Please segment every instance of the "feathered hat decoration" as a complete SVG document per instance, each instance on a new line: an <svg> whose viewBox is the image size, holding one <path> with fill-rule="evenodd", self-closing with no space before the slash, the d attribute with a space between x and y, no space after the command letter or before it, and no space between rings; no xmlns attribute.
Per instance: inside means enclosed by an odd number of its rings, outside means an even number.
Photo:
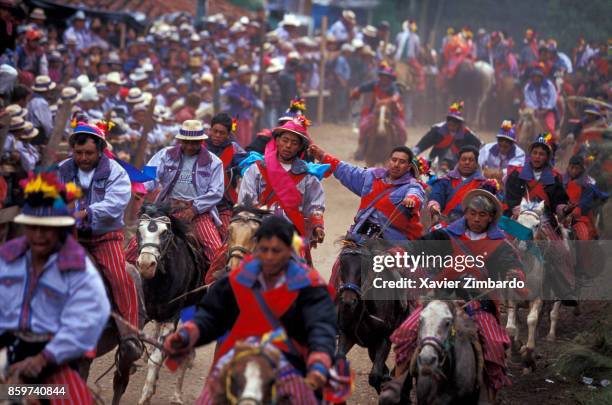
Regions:
<svg viewBox="0 0 612 405"><path fill-rule="evenodd" d="M30 172L28 177L20 182L20 186L24 189L24 197L27 205L32 208L48 206L57 209L65 209L67 204L82 197L82 190L73 182L65 184L60 182L54 169L49 169L38 173Z"/></svg>
<svg viewBox="0 0 612 405"><path fill-rule="evenodd" d="M293 120L296 122L306 129L312 125L312 121L308 119L307 119L305 115L299 115Z"/></svg>
<svg viewBox="0 0 612 405"><path fill-rule="evenodd" d="M291 100L291 101L289 109L291 112L296 112L300 111L302 112L306 111L306 106L304 98L296 97Z"/></svg>
<svg viewBox="0 0 612 405"><path fill-rule="evenodd" d="M101 120L97 122L96 121L95 126L103 132L105 136L107 135L116 124L113 122L109 120Z"/></svg>
<svg viewBox="0 0 612 405"><path fill-rule="evenodd" d="M498 180L496 179L492 179L492 178L484 181L479 188L488 191L493 194L496 195L501 191L501 186Z"/></svg>
<svg viewBox="0 0 612 405"><path fill-rule="evenodd" d="M453 112L455 113L460 112L463 110L464 106L464 101L459 101L451 104L449 108L449 112Z"/></svg>
<svg viewBox="0 0 612 405"><path fill-rule="evenodd" d="M231 132L236 132L238 128L238 122L236 118L232 118L231 128Z"/></svg>
<svg viewBox="0 0 612 405"><path fill-rule="evenodd" d="M426 158L423 157L423 156L419 156L414 159L414 164L416 167L420 175L431 175L430 170L430 165Z"/></svg>
<svg viewBox="0 0 612 405"><path fill-rule="evenodd" d="M552 134L549 132L538 135L536 139L532 144L530 148L531 151L536 145L542 145L546 147L551 153L554 151L554 142Z"/></svg>

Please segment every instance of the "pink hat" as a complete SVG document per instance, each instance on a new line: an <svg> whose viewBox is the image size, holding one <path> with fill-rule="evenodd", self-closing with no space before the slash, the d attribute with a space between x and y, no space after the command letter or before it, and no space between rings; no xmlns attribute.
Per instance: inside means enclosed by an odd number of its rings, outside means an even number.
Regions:
<svg viewBox="0 0 612 405"><path fill-rule="evenodd" d="M282 126L274 128L271 134L275 137L279 136L285 132L290 132L295 134L301 137L305 141L306 145L310 144L311 140L307 132L307 127L311 125L311 123L305 116L301 115L292 120L285 122Z"/></svg>

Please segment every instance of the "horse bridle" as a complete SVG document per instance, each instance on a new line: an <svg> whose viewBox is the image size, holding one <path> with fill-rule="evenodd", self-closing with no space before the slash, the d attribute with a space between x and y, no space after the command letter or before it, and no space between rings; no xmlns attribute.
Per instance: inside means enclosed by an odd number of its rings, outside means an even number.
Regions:
<svg viewBox="0 0 612 405"><path fill-rule="evenodd" d="M534 239L536 234L539 230L541 226L542 222L541 216L536 212L532 209L525 209L518 212L517 218L521 216L522 215L526 215L530 216L534 218L538 221L538 223L532 231Z"/></svg>
<svg viewBox="0 0 612 405"><path fill-rule="evenodd" d="M264 402L251 397L246 397L238 399L231 391L232 375L231 371L234 364L239 360L245 357L252 356L261 356L269 363L275 374L274 382L271 387L271 400L270 405L276 404L277 395L276 382L278 372L277 365L272 358L266 354L262 347L258 346L249 350L246 350L237 354L230 362L228 366L228 370L225 377L224 385L226 398L230 403L232 405L238 405L244 401L250 401L258 405L264 405Z"/></svg>
<svg viewBox="0 0 612 405"><path fill-rule="evenodd" d="M170 246L171 238L167 236L164 239L163 248L161 243L148 243L140 244L140 235L137 231L139 242L138 244L139 248L139 252L146 247L150 247L154 248L157 252L157 254L153 252L146 252L153 255L157 262L166 253ZM157 224L160 223L167 225L171 225L171 219L166 216L152 218L145 214L144 214L139 218L139 223L145 221L149 221L148 229L151 233L157 230ZM172 233L170 227L168 227L168 234L171 235ZM163 272L163 269L160 270Z"/></svg>
<svg viewBox="0 0 612 405"><path fill-rule="evenodd" d="M433 348L440 360L437 369L437 374L446 377L446 376L442 369L447 360L451 358L451 349L456 333L454 322L449 333L444 341L436 336L426 336L420 339L418 349L415 353L417 364L419 363L419 357L418 355L425 346L429 346ZM456 316L455 312L449 304L453 318Z"/></svg>

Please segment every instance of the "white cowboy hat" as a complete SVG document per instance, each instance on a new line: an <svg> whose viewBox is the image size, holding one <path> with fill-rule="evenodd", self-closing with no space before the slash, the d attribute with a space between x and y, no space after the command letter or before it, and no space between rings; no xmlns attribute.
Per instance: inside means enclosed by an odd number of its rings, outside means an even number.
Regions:
<svg viewBox="0 0 612 405"><path fill-rule="evenodd" d="M39 8L34 8L34 9L30 15L30 18L35 19L41 20L45 20L46 19L46 15L43 9Z"/></svg>
<svg viewBox="0 0 612 405"><path fill-rule="evenodd" d="M56 83L52 81L50 77L46 75L36 76L34 85L31 87L32 91L37 92L46 92L52 90L56 87Z"/></svg>
<svg viewBox="0 0 612 405"><path fill-rule="evenodd" d="M197 120L187 120L182 123L181 128L179 132L175 137L176 139L183 140L193 141L200 140L204 140L209 137L205 134L205 128L201 121Z"/></svg>
<svg viewBox="0 0 612 405"><path fill-rule="evenodd" d="M371 38L376 38L378 32L377 28L371 25L366 25L368 26L364 27L362 31L363 35L364 35Z"/></svg>
<svg viewBox="0 0 612 405"><path fill-rule="evenodd" d="M295 15L291 14L285 14L282 21L278 24L284 27L287 26L299 27L300 23L298 19Z"/></svg>
<svg viewBox="0 0 612 405"><path fill-rule="evenodd" d="M140 81L149 79L147 74L144 70L143 68L137 68L133 70L133 71L129 76L130 80L134 82Z"/></svg>
<svg viewBox="0 0 612 405"><path fill-rule="evenodd" d="M267 67L266 72L269 73L276 73L282 71L284 67L282 63L279 58L272 58L270 61L270 65Z"/></svg>
<svg viewBox="0 0 612 405"><path fill-rule="evenodd" d="M22 132L19 136L20 139L27 140L34 138L39 134L39 130L38 129L34 127L32 123L28 121L26 121L25 127Z"/></svg>
<svg viewBox="0 0 612 405"><path fill-rule="evenodd" d="M356 17L355 13L351 10L344 10L342 13L342 17L348 21L354 24L356 23Z"/></svg>
<svg viewBox="0 0 612 405"><path fill-rule="evenodd" d="M98 101L99 99L97 88L94 86L85 86L81 91L80 97L81 101Z"/></svg>
<svg viewBox="0 0 612 405"><path fill-rule="evenodd" d="M106 83L109 84L109 83L113 84L120 85L120 86L125 84L125 80L122 79L120 73L118 72L111 72L107 74L106 79Z"/></svg>

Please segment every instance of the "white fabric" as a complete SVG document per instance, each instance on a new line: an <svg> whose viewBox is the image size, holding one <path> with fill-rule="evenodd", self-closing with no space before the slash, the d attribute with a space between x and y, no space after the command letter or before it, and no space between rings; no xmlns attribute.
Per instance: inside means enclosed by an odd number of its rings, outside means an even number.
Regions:
<svg viewBox="0 0 612 405"><path fill-rule="evenodd" d="M477 233L470 231L472 230L467 229L465 233L466 236L471 240L479 240L484 239L487 235L487 233L485 232L481 233Z"/></svg>
<svg viewBox="0 0 612 405"><path fill-rule="evenodd" d="M86 172L80 169L78 169L78 173L79 183L82 188L84 188L89 189L92 181L95 170L92 170L88 172Z"/></svg>

